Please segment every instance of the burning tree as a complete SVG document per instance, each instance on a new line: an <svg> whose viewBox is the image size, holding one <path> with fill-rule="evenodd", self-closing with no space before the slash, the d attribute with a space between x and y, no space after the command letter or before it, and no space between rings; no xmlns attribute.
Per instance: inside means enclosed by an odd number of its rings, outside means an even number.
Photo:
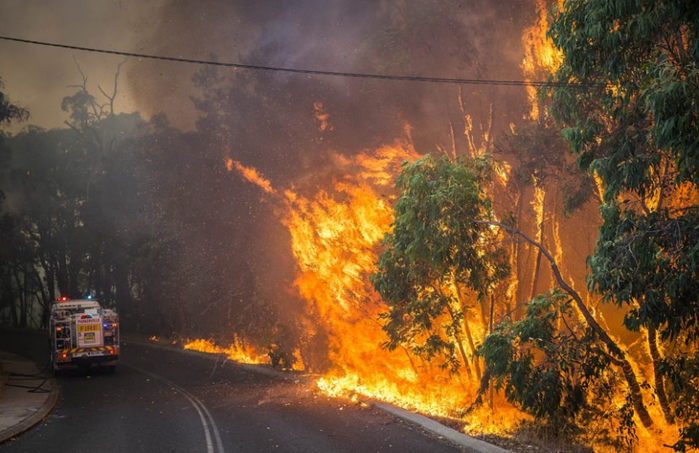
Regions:
<svg viewBox="0 0 699 453"><path fill-rule="evenodd" d="M627 402L618 413L623 417L610 424L611 429L619 430L629 443L633 438L631 415L634 409L644 423L649 416L642 399L639 381L626 353L599 323L578 293L564 278L553 256L538 242L499 219L492 207L490 177L494 163L486 157L434 160L430 155L405 165L396 182L401 194L395 208L393 231L385 236L386 251L380 257L378 271L371 281L388 305L384 328L391 339L384 345L392 350L401 345L428 359L443 358L452 371L467 369L472 356L485 358L486 370L482 378L481 393L493 379L497 388L504 388L508 400L553 427L559 433L576 434L576 425L597 420L615 402L617 384L625 381L629 389ZM559 289L536 296L529 304L523 319L512 321L512 313L503 312L506 300L493 300L497 288L507 283L510 257L505 246L505 233L528 242L540 250L548 262ZM479 338L471 335L474 306L469 301L480 302ZM624 380L604 373L611 363L618 366ZM496 310L500 321L493 332L485 338L486 326L492 327ZM462 334L468 339L472 354L467 354L462 344ZM477 359L473 362L480 379Z"/></svg>
<svg viewBox="0 0 699 453"><path fill-rule="evenodd" d="M606 301L628 310L623 324L630 330L644 334L653 370L653 392L662 408L663 417L668 424L680 419L680 440L672 446L679 451L699 446L698 363L699 315L697 250L699 243L696 227L699 216L699 104L699 11L696 6L684 1L641 2L567 1L556 14L549 34L563 54L563 63L553 77L554 83L552 112L567 128L565 132L582 168L597 178L603 188L602 225L594 254L590 259L590 286Z"/></svg>
<svg viewBox="0 0 699 453"><path fill-rule="evenodd" d="M379 260L379 269L372 279L372 283L388 305L388 312L383 315L389 340L385 345L390 349L406 344L413 353L430 358L438 357L444 359L443 365L456 372L464 368L470 376L472 361L479 381L482 375L479 363L471 359L476 350L472 324L474 318L480 318L479 326L489 326L493 308L489 303L493 288L509 274L509 264L505 249L496 241L498 234L483 223L475 223L473 219L493 219L490 202L480 189L483 181L488 178L491 166L487 160L470 160L458 159L455 165L446 158L434 159L429 155L404 167L396 182L401 195L395 207L395 218L392 232L386 234L384 242L387 248ZM471 304L474 299L478 300L478 305ZM471 353L466 353L466 342Z"/></svg>

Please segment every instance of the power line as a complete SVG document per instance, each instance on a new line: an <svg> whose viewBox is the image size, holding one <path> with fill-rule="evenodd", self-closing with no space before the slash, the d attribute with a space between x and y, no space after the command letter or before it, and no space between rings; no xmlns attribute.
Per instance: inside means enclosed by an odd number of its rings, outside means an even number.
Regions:
<svg viewBox="0 0 699 453"><path fill-rule="evenodd" d="M545 82L541 81L506 80L480 79L470 79L454 78L375 74L288 68L206 60L138 53L106 49L102 49L32 40L5 36L0 36L0 40L50 47L96 53L183 63L228 67L243 69L313 75L380 80L424 82L450 84L492 85L509 86L556 87L558 86L583 87L590 85Z"/></svg>

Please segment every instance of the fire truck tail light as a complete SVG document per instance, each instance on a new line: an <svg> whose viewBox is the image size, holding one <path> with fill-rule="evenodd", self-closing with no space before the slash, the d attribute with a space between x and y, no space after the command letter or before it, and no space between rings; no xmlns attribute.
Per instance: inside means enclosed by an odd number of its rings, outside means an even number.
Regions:
<svg viewBox="0 0 699 453"><path fill-rule="evenodd" d="M113 349L109 351L110 356L111 355L114 355L115 353L115 352Z"/></svg>

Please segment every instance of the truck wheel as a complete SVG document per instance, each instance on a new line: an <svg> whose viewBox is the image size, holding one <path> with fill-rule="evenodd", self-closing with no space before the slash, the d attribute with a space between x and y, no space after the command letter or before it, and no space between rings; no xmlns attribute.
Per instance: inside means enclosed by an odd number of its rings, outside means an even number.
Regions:
<svg viewBox="0 0 699 453"><path fill-rule="evenodd" d="M53 354L52 354L49 361L49 365L53 373L54 377L58 377L62 374L62 370L56 367Z"/></svg>

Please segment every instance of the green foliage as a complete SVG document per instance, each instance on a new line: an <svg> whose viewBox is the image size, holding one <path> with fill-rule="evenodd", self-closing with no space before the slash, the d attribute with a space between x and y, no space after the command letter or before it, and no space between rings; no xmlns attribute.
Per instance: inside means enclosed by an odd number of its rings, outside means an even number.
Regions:
<svg viewBox="0 0 699 453"><path fill-rule="evenodd" d="M605 372L610 364L608 357L600 352L592 331L569 326L577 326L573 307L567 295L558 290L552 290L529 301L524 318L514 323L509 321L500 324L479 349L477 354L485 359L487 376L494 380L496 389L503 389L508 400L548 427L551 432L568 440L588 435L582 427L589 426L592 420L609 417L604 412L610 405L615 385L614 378ZM612 425L624 435L628 444L634 442L633 422L630 416L625 419L617 419ZM611 442L610 432L599 431L597 441ZM627 413L634 414L630 404Z"/></svg>
<svg viewBox="0 0 699 453"><path fill-rule="evenodd" d="M662 156L668 156L677 166L677 179L698 182L696 169L699 162L699 143L696 139L699 126L699 106L696 101L699 90L699 45L697 41L699 14L691 2L679 1L569 0L555 17L549 34L563 53L564 60L553 81L560 83L584 84L584 88L560 86L554 89L551 111L567 128L566 135L584 168L596 171L605 183L605 201L609 202L623 191L634 191L641 196L648 195L661 176Z"/></svg>
<svg viewBox="0 0 699 453"><path fill-rule="evenodd" d="M627 328L633 331L639 331L641 327L657 329L665 340L681 340L690 343L696 342L699 338L699 269L697 265L699 245L699 212L692 210L672 217L666 209L645 214L623 209L618 204L607 204L602 208L603 222L595 253L589 260L591 271L590 285L610 302L630 306L624 321Z"/></svg>
<svg viewBox="0 0 699 453"><path fill-rule="evenodd" d="M699 448L699 406L699 388L696 384L696 380L699 375L699 351L694 350L691 354L673 356L664 360L661 366L663 374L667 376L669 384L668 389L668 397L677 403L677 414L681 419L691 421L680 429L680 440L672 447L677 451L684 452L688 449L694 449Z"/></svg>
<svg viewBox="0 0 699 453"><path fill-rule="evenodd" d="M549 118L536 121L527 121L511 133L505 136L506 146L505 152L514 156L518 163L513 169L513 174L517 181L524 184L534 184L538 186L545 185L548 180L557 179L566 166L565 153L567 146L560 136L560 132Z"/></svg>
<svg viewBox="0 0 699 453"><path fill-rule="evenodd" d="M509 268L506 253L494 240L497 236L486 224L477 222L492 219L489 199L484 195L483 186L487 183L492 163L487 159L450 161L446 158L434 159L429 155L414 162L405 164L396 182L401 195L395 207L395 219L392 232L386 235L384 241L386 249L379 259L379 269L372 277L372 283L389 306L389 311L383 315L386 322L384 329L390 338L386 346L391 349L405 344L414 352L428 358L440 357L444 359L443 365L455 370L460 365L456 353L458 339L463 332L463 322L467 316L465 301L461 298L456 287L462 287L474 292L480 300L500 281L508 275Z"/></svg>
<svg viewBox="0 0 699 453"><path fill-rule="evenodd" d="M696 203L699 178L699 10L694 3L682 0L649 1L607 0L567 0L554 16L549 35L563 54L563 63L552 79L561 84L552 90L551 113L566 127L564 134L578 156L578 162L583 169L600 178L604 190L603 223L595 253L590 259L589 286L604 296L604 300L628 308L625 324L630 330L657 329L671 354L666 360L673 365L661 367L665 377L673 382L675 397L669 399L682 423L677 450L699 445L698 414L687 405L697 403L684 395L697 393L699 372L690 359L699 339L699 293L697 285L699 238L697 227L699 208Z"/></svg>

